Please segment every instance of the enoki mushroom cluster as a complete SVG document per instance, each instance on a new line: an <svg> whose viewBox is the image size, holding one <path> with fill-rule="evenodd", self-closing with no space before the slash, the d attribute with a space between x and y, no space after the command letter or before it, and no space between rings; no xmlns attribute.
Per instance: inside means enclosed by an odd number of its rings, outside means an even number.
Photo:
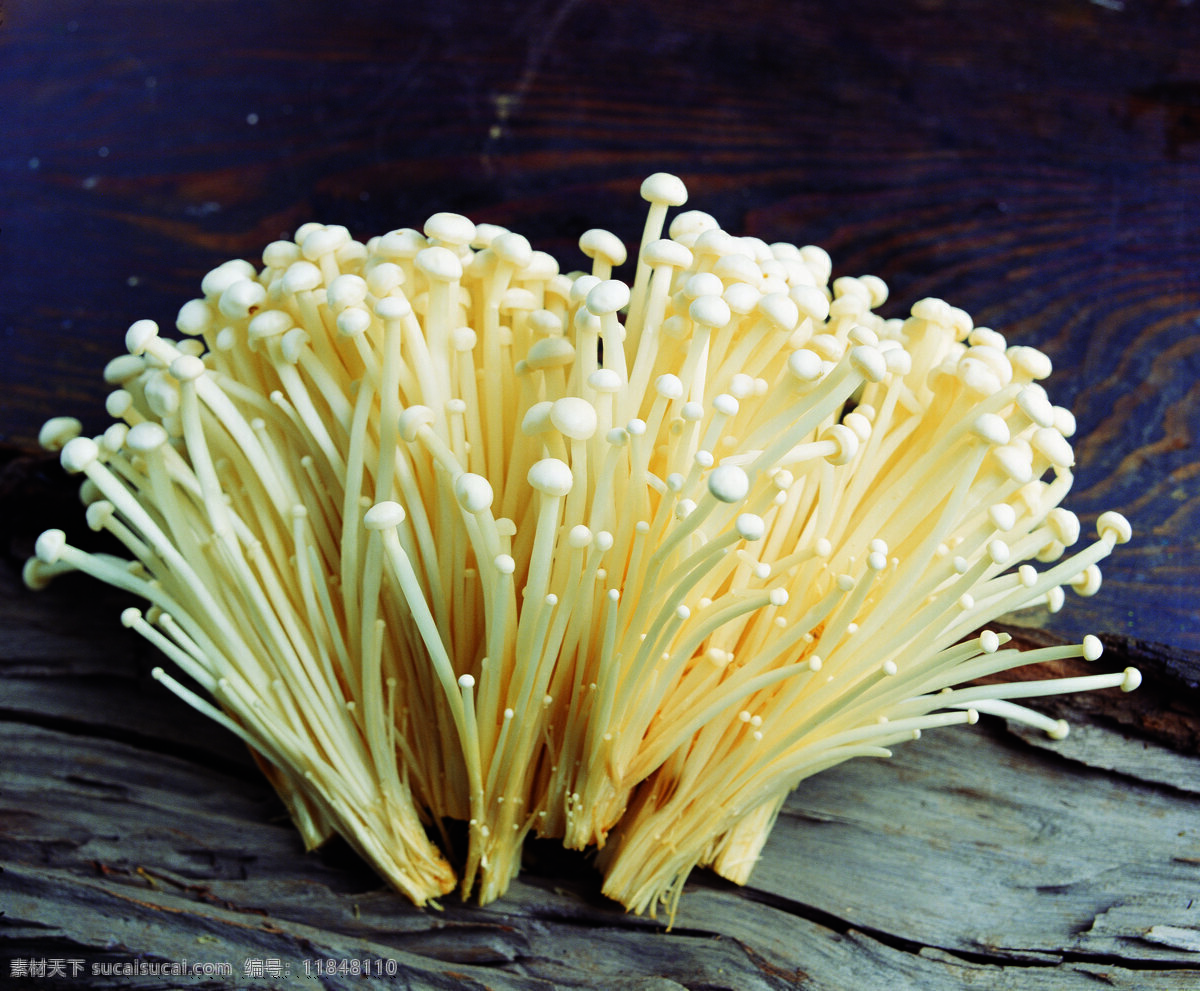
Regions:
<svg viewBox="0 0 1200 991"><path fill-rule="evenodd" d="M41 438L82 481L88 526L116 537L130 557L83 552L58 529L43 533L25 575L30 586L75 569L144 598L121 619L165 653L184 678L155 669L156 679L249 744L311 847L339 832L394 886L420 905L459 887L487 902L506 891L530 834L596 850L606 893L633 911L673 910L686 877L697 864L745 882L785 797L807 775L991 710L1066 731L1006 699L1137 684L1138 672L969 688L973 680L1035 661L1100 655L1099 640L1020 653L983 625L1033 602L1060 608L1066 585L1087 596L1101 584L1097 563L1131 535L1121 515L1101 515L1096 539L1077 548L1080 520L1059 505L1071 485L1073 419L1041 387L1051 362L938 299L921 299L904 320L876 315L888 292L876 276L834 278L824 250L733 236L696 210L665 217L687 197L678 178L656 173L641 186L649 217L627 282L611 277L627 253L615 234L592 229L580 239L593 271L568 274L519 234L447 213L359 244L344 227L309 224L264 250L262 267L235 260L210 271L166 338L150 320L129 327L126 353L108 365L110 427L92 439L69 417L49 421ZM450 841L449 819L467 823L461 850Z"/></svg>

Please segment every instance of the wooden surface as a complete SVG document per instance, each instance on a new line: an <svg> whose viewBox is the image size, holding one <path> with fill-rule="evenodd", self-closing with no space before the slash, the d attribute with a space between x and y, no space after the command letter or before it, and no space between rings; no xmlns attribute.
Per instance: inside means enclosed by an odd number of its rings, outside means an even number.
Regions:
<svg viewBox="0 0 1200 991"><path fill-rule="evenodd" d="M209 986L321 986L303 979L303 959L369 955L402 961L408 987L807 987L1183 988L1200 985L1196 714L1200 543L1200 16L1188 3L1078 0L881 3L739 2L324 3L8 0L0 39L0 443L7 447L0 496L0 733L0 945L8 957L235 960L239 977ZM517 229L573 267L578 233L599 223L632 241L641 227L640 178L657 169L682 174L696 206L737 232L827 247L839 274L878 273L892 286L891 314L925 295L941 295L1018 343L1038 344L1055 360L1051 396L1077 413L1079 474L1069 504L1088 523L1109 507L1129 515L1138 536L1105 564L1102 594L1028 621L1062 635L1107 634L1115 668L1126 651L1157 677L1142 696L1098 708L1063 745L1014 737L995 725L928 736L885 763L856 762L813 780L794 796L748 889L696 876L672 934L604 903L587 862L539 845L509 899L483 910L448 900L442 913L415 911L389 894L343 849L307 856L243 751L148 682L154 657L118 628L119 599L79 582L33 596L17 587L18 565L42 526L83 521L53 466L21 458L46 416L71 412L95 432L104 427L102 368L135 318L170 322L208 269L228 257L257 258L264 244L310 219L345 224L363 238L451 209ZM244 958L289 960L293 981L241 979ZM324 987L358 986L335 974Z"/></svg>
<svg viewBox="0 0 1200 991"><path fill-rule="evenodd" d="M1119 728L1124 696L1091 698L1092 713L1067 712L1084 723L1063 743L1011 735L998 723L928 734L887 761L856 760L810 780L790 799L748 887L738 888L700 871L689 881L673 931L605 900L587 858L546 843L531 843L522 875L505 898L483 909L447 897L441 910L417 910L390 892L342 845L306 855L278 802L238 742L160 691L149 680L154 653L111 629L120 597L71 579L37 595L21 590L8 566L0 574L0 622L20 635L3 657L0 828L0 947L10 958L82 960L92 964L186 960L233 965L234 975L207 987L352 988L362 984L350 975L305 976L324 960L395 961L399 973L380 987L527 989L577 988L704 989L1035 989L1181 989L1200 986L1200 757L1194 744ZM1156 676L1155 706L1200 729L1198 693L1148 657L1130 657L1112 642L1113 665L1135 659ZM279 961L282 977L258 980L244 976L254 961ZM153 979L96 978L93 987L163 987ZM15 987L72 987L33 979Z"/></svg>

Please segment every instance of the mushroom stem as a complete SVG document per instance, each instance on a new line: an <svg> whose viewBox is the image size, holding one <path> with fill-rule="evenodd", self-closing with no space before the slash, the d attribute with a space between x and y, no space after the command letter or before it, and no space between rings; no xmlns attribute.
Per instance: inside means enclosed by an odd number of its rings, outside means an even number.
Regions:
<svg viewBox="0 0 1200 991"><path fill-rule="evenodd" d="M938 299L920 299L904 319L879 316L888 286L873 276L838 275L823 249L734 237L698 210L666 215L688 198L680 179L656 173L641 186L649 208L630 285L614 277L627 252L616 234L593 228L579 240L592 271L567 275L519 234L446 212L360 244L342 227L308 223L263 251L263 269L238 260L214 268L176 318L177 341L143 320L127 328L126 351L105 368L112 425L93 439L69 416L48 421L39 438L80 481L88 527L113 535L131 559L79 551L59 529L44 532L22 574L32 588L76 569L147 601L121 617L196 685L155 672L162 685L248 743L310 846L339 831L394 886L421 905L454 888L488 902L510 885L529 832L600 851L605 891L631 910L673 914L690 869L703 864L744 883L788 792L804 778L853 757L880 756L924 731L996 714L1063 736L1065 724L1010 701L1046 693L1136 688L1136 670L1036 682L972 684L1024 664L1100 655L1099 640L1020 653L981 627L1008 611L1101 589L1099 562L1132 535L1123 516L1102 514L1094 541L1078 547L1079 520L1061 506L1073 482L1075 421L1041 387L1051 363ZM424 830L429 823L449 846L448 818L468 822L458 877Z"/></svg>

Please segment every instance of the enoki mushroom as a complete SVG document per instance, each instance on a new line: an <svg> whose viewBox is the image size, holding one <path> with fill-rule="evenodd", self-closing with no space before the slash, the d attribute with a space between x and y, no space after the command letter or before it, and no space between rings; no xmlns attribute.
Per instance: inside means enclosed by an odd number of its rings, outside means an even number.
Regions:
<svg viewBox="0 0 1200 991"><path fill-rule="evenodd" d="M857 756L886 756L893 744L994 711L1063 734L1066 726L1010 702L1025 696L1138 685L1138 671L972 688L977 679L1033 662L1101 655L1100 641L1020 652L983 627L1005 612L1098 590L1098 562L1131 536L1123 516L1100 515L1097 540L1079 546L1080 520L1060 505L1071 484L1073 418L1042 389L1051 362L938 299L921 299L904 320L877 316L888 289L876 276L834 278L824 250L730 235L704 212L667 213L687 200L680 179L656 173L641 186L650 211L628 282L611 277L627 255L616 235L593 229L579 240L593 271L568 274L520 235L447 212L359 244L344 227L309 224L264 250L262 267L233 260L208 273L168 340L150 320L129 327L126 354L108 364L110 427L90 438L72 418L51 419L40 437L82 481L88 526L111 533L129 557L80 551L57 529L42 534L25 578L35 588L62 571L79 570L146 600L121 616L174 664L155 678L250 745L311 848L339 832L393 885L419 905L459 887L485 903L505 893L530 834L597 851L605 893L635 912L674 911L684 881L698 864L744 883L786 796L804 777ZM465 850L453 849L446 820L466 822Z"/></svg>

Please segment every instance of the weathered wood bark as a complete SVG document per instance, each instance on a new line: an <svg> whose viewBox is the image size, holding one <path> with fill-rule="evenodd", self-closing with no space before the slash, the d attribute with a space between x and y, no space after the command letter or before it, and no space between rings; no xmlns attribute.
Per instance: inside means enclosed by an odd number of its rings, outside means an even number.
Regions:
<svg viewBox="0 0 1200 991"><path fill-rule="evenodd" d="M15 961L84 960L94 987L361 987L351 974L306 975L319 959L395 960L379 987L879 988L1200 987L1200 721L1198 707L1200 320L1200 20L1187 4L1068 0L913 2L597 2L345 4L15 0L0 27L0 319L0 441L8 450L0 498L0 951ZM672 931L605 902L587 859L536 843L509 897L482 910L447 898L441 911L416 911L388 891L341 845L308 855L244 749L149 681L156 656L119 626L120 597L75 579L35 596L19 586L19 566L39 529L81 517L53 462L28 455L41 420L65 412L104 427L102 369L131 320L149 316L169 326L208 268L232 256L256 259L267 242L312 219L345 224L362 238L451 209L516 228L569 265L581 262L574 239L599 223L633 242L641 225L640 178L660 168L681 173L697 206L750 235L826 246L840 274L878 273L892 285L891 314L925 295L941 295L1018 343L1038 344L1056 362L1050 394L1077 414L1078 479L1069 504L1088 523L1109 507L1129 515L1139 536L1106 563L1102 594L1031 621L1026 637L1104 633L1112 668L1132 660L1148 674L1139 694L1056 703L1080 725L1061 743L986 725L927 736L884 762L854 762L809 781L791 800L748 888L696 875ZM90 974L92 964L182 960L232 963L235 974L206 981ZM82 978L12 977L16 987L78 987Z"/></svg>

